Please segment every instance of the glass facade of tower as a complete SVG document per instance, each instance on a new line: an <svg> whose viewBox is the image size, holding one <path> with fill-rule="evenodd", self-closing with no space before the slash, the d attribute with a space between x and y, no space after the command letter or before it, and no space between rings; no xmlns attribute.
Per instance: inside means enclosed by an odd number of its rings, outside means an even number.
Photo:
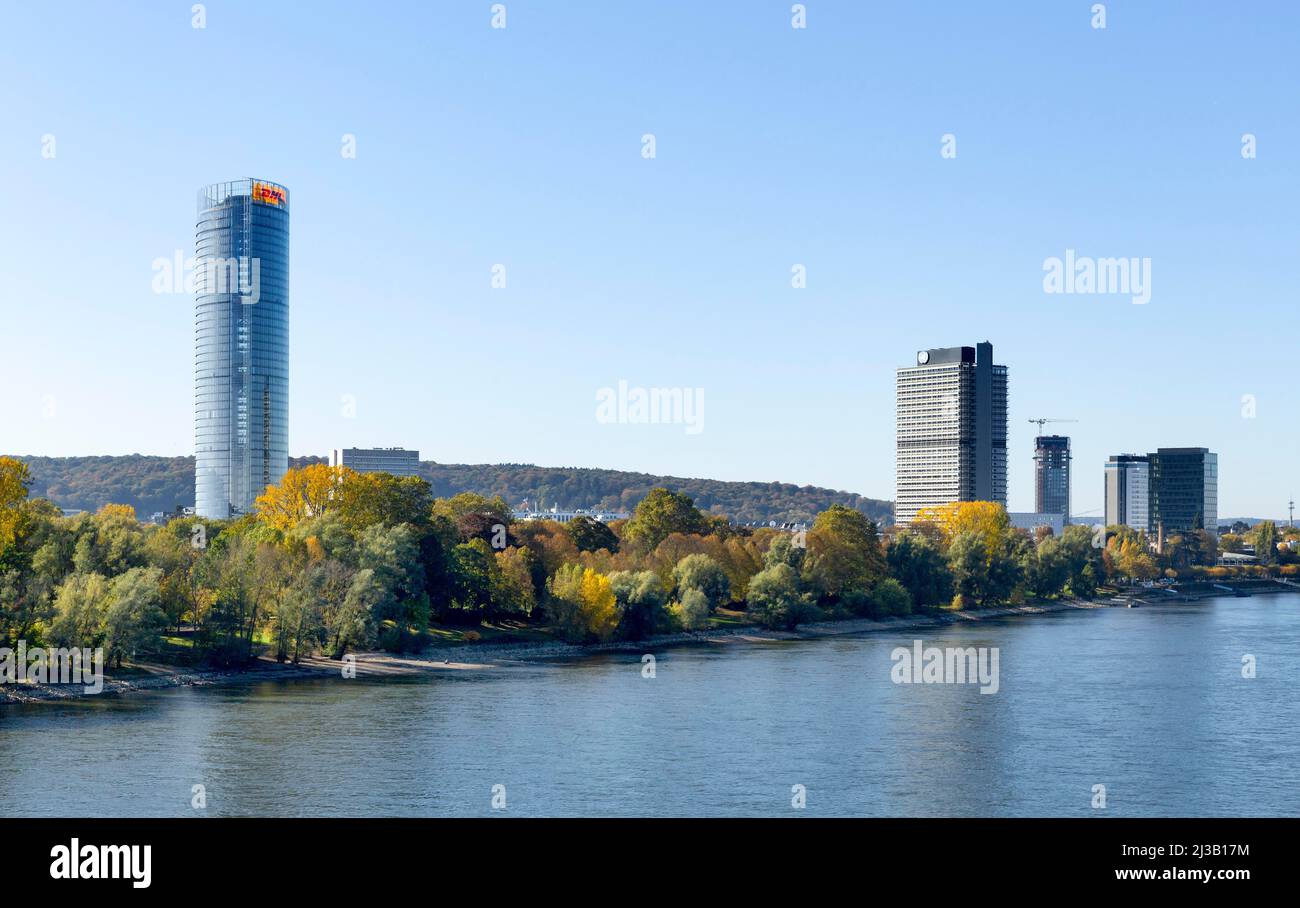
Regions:
<svg viewBox="0 0 1300 908"><path fill-rule="evenodd" d="M1217 488L1218 472L1217 455L1204 448L1160 448L1156 453L1148 454L1150 469L1149 510L1148 523L1151 531L1163 530L1166 535L1204 529L1212 535L1217 534Z"/></svg>
<svg viewBox="0 0 1300 908"><path fill-rule="evenodd" d="M196 462L196 514L219 520L250 511L258 494L281 480L288 467L288 345L289 193L283 186L267 181L249 179L207 186L199 192L196 238L195 450Z"/></svg>
<svg viewBox="0 0 1300 908"><path fill-rule="evenodd" d="M1070 439L1064 435L1040 436L1035 439L1035 509L1038 513L1057 514L1063 515L1065 524L1069 522L1070 508Z"/></svg>

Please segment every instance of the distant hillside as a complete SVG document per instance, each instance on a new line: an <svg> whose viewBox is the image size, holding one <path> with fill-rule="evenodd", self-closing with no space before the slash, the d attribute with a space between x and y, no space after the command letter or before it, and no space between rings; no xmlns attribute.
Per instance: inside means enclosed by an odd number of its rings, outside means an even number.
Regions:
<svg viewBox="0 0 1300 908"><path fill-rule="evenodd" d="M891 520L892 504L846 492L780 483L737 482L660 476L601 469L541 467L521 464L463 465L421 462L421 471L439 498L470 490L488 496L499 495L514 506L526 499L532 504L630 511L651 488L661 486L690 495L701 510L726 515L739 522L806 521L835 502L855 508L885 524ZM93 510L109 502L131 504L141 516L194 504L194 458L132 455L70 458L23 457L33 476L33 495L48 498L63 508ZM326 462L322 457L291 458L291 466Z"/></svg>
<svg viewBox="0 0 1300 908"><path fill-rule="evenodd" d="M57 458L18 456L27 464L32 477L31 496L49 499L64 509L96 510L105 503L121 503L133 505L138 516L145 518L157 511L171 511L179 505L194 506L194 459L190 457L162 457L137 455Z"/></svg>
<svg viewBox="0 0 1300 908"><path fill-rule="evenodd" d="M892 522L892 504L841 491L780 483L738 482L674 477L601 469L540 467L520 464L482 465L459 465L424 462L420 467L439 497L470 489L486 495L500 495L513 506L525 499L535 504L631 511L650 489L660 486L689 495L702 511L726 515L738 522L767 521L808 521L835 502L852 507L883 523Z"/></svg>

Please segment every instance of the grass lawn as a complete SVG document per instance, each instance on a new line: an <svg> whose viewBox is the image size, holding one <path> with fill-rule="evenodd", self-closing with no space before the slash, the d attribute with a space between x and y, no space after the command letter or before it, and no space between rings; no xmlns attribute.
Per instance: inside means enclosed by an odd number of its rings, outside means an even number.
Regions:
<svg viewBox="0 0 1300 908"><path fill-rule="evenodd" d="M476 626L440 624L435 623L429 628L428 635L435 644L453 645L477 642L537 642L557 639L553 628L537 626L524 621L512 620L504 620L493 622L485 621Z"/></svg>
<svg viewBox="0 0 1300 908"><path fill-rule="evenodd" d="M718 608L709 618L709 628L728 628L752 625L755 621L744 610L737 610Z"/></svg>

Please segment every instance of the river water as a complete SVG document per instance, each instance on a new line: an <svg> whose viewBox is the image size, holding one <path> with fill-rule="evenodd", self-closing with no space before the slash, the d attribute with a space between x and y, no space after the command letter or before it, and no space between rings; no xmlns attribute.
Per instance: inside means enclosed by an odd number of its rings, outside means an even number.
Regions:
<svg viewBox="0 0 1300 908"><path fill-rule="evenodd" d="M907 632L786 642L708 644L657 651L654 678L644 678L639 654L605 655L383 681L296 681L169 690L0 709L0 816L493 815L1179 816L1300 815L1300 595L1287 594L1129 609L1078 610ZM926 646L998 648L999 690L987 695L971 684L895 684L891 651L917 639ZM1244 655L1254 656L1257 676L1243 679ZM203 785L207 807L192 807L195 785ZM1105 808L1093 807L1099 785L1105 786ZM806 807L795 809L800 785Z"/></svg>

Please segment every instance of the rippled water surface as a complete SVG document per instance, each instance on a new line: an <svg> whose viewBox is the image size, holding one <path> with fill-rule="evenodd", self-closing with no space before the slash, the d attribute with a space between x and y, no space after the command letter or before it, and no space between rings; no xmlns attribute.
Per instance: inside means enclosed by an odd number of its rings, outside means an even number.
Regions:
<svg viewBox="0 0 1300 908"><path fill-rule="evenodd" d="M792 785L806 785L809 815L1090 815L1093 785L1106 785L1107 813L1122 815L1299 815L1300 806L1300 595L1287 594L1145 608L1076 611L913 632L791 642L695 646L658 651L657 678L643 679L639 654L605 656L387 681L299 681L174 690L0 709L0 815L490 815L493 785L505 785L507 815L789 815ZM890 650L920 637L926 645L999 647L1000 691L987 696L971 685L896 685L890 681ZM195 783L206 786L206 811L189 806ZM1257 658L1257 678L1241 677L1245 653Z"/></svg>

